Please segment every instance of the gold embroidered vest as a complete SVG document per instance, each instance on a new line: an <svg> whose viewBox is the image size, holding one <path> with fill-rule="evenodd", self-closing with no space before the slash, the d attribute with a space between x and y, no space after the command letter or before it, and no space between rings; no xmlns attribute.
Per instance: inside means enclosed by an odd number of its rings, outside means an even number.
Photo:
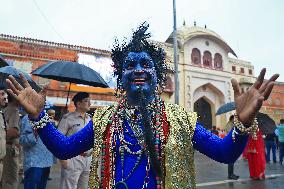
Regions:
<svg viewBox="0 0 284 189"><path fill-rule="evenodd" d="M164 161L165 172L165 181L163 184L163 188L168 189L196 189L195 173L194 164L194 152L191 140L193 136L195 129L197 118L197 114L194 112L188 112L183 108L177 105L171 104L165 104L165 108L167 120L169 123L169 133L167 141L165 147L164 151L165 157ZM93 118L94 130L94 145L93 158L91 166L91 172L89 178L89 189L101 189L100 180L100 168L101 146L103 142L103 138L102 138L108 124L108 122L115 108L114 106L110 106L112 107L107 107L96 110ZM109 188L111 188L111 181L109 184Z"/></svg>

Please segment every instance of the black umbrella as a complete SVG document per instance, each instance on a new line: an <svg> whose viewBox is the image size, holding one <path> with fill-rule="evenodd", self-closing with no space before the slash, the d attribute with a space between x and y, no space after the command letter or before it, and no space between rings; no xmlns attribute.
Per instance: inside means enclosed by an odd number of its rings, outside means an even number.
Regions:
<svg viewBox="0 0 284 189"><path fill-rule="evenodd" d="M57 80L57 81L68 82L72 83L81 84L97 87L102 87L107 88L108 86L107 84L101 76L94 70L82 64L80 64L75 62L63 61L53 61L55 62L50 62L38 68L31 73L31 74L45 78Z"/></svg>
<svg viewBox="0 0 284 189"><path fill-rule="evenodd" d="M39 92L41 89L32 79L30 75L24 72L19 70L12 66L6 66L1 68L0 69L0 81L1 85L5 87L6 88L10 88L7 86L6 79L7 79L9 75L12 75L22 86L23 84L19 76L20 73L24 73L23 74L33 89Z"/></svg>
<svg viewBox="0 0 284 189"><path fill-rule="evenodd" d="M38 68L31 73L34 75L39 76L45 78L57 80L57 81L68 82L70 83L67 98L66 106L67 106L71 83L88 85L90 86L107 88L108 86L107 84L101 76L94 70L82 64L76 63L78 62L62 61L53 61L55 62L50 62Z"/></svg>
<svg viewBox="0 0 284 189"><path fill-rule="evenodd" d="M220 107L219 108L216 113L216 115L218 115L229 112L230 111L235 110L236 106L235 107L235 102L231 102L227 103L223 105Z"/></svg>
<svg viewBox="0 0 284 189"><path fill-rule="evenodd" d="M9 66L9 65L0 54L0 67L2 67Z"/></svg>
<svg viewBox="0 0 284 189"><path fill-rule="evenodd" d="M260 130L263 134L267 134L274 133L275 129L276 129L276 125L274 120L268 115L264 113L261 113L259 112L256 117L257 117L258 122L258 126Z"/></svg>

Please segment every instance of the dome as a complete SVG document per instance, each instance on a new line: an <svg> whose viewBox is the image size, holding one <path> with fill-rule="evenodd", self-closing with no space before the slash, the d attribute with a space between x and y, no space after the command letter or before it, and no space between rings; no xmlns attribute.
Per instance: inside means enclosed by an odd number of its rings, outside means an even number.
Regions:
<svg viewBox="0 0 284 189"><path fill-rule="evenodd" d="M185 43L191 39L196 38L204 38L209 39L215 42L221 46L228 52L232 53L236 58L237 56L236 54L232 49L218 34L213 31L206 28L204 28L196 26L188 27L189 26L184 26L177 29L177 38L179 45L183 46ZM166 41L168 43L173 43L173 33L171 33L171 34Z"/></svg>

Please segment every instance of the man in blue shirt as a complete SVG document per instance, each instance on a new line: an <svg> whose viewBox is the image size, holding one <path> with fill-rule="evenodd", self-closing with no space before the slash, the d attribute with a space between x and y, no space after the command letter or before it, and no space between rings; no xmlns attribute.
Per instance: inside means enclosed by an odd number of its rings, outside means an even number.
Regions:
<svg viewBox="0 0 284 189"><path fill-rule="evenodd" d="M279 140L280 153L279 154L279 163L282 165L284 153L284 119L281 119L280 121L280 125L277 126L277 132Z"/></svg>
<svg viewBox="0 0 284 189"><path fill-rule="evenodd" d="M52 153L47 149L38 136L36 136L29 122L27 115L22 118L21 123L20 132L20 143L23 147L24 153L24 176L25 174L24 183L24 189L45 189L46 187L48 176L50 171L50 167L52 166L54 161Z"/></svg>

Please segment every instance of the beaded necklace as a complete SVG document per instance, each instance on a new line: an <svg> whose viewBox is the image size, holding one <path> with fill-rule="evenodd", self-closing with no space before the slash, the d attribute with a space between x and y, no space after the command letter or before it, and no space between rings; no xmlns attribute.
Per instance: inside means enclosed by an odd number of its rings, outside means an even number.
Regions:
<svg viewBox="0 0 284 189"><path fill-rule="evenodd" d="M142 189L146 189L148 187L149 179L149 174L151 165L149 156L144 142L143 133L143 128L141 125L141 116L138 111L136 107L131 107L126 103L126 98L122 98L120 102L109 121L111 125L111 146L112 176L113 179L112 188L116 188L122 185L124 188L128 189L126 182L136 170L141 162L141 158L144 153L147 157L147 164L145 168L146 175L143 182ZM152 103L147 106L147 108L151 113L152 120L151 125L154 136L155 152L157 156L159 161L161 161L161 153L162 144L164 141L164 135L162 126L163 120L164 109L164 105L162 101L158 95ZM136 156L136 160L134 166L127 175L124 174L124 170L125 152ZM116 171L115 161L118 156L121 160L121 176L122 176L120 181L115 180ZM137 142L133 143L125 140L125 135L129 135L130 137L135 138ZM156 177L156 185L157 189L161 189L161 179L158 177ZM136 146L134 145L138 145L142 148L136 151L131 149L131 146ZM102 153L102 162L105 162L105 155L106 154ZM105 152L104 145L102 147L102 152ZM102 166L101 172L105 172L104 171ZM119 149L117 154L116 148ZM117 141L119 141L119 145L117 145ZM101 174L103 180L103 174Z"/></svg>

